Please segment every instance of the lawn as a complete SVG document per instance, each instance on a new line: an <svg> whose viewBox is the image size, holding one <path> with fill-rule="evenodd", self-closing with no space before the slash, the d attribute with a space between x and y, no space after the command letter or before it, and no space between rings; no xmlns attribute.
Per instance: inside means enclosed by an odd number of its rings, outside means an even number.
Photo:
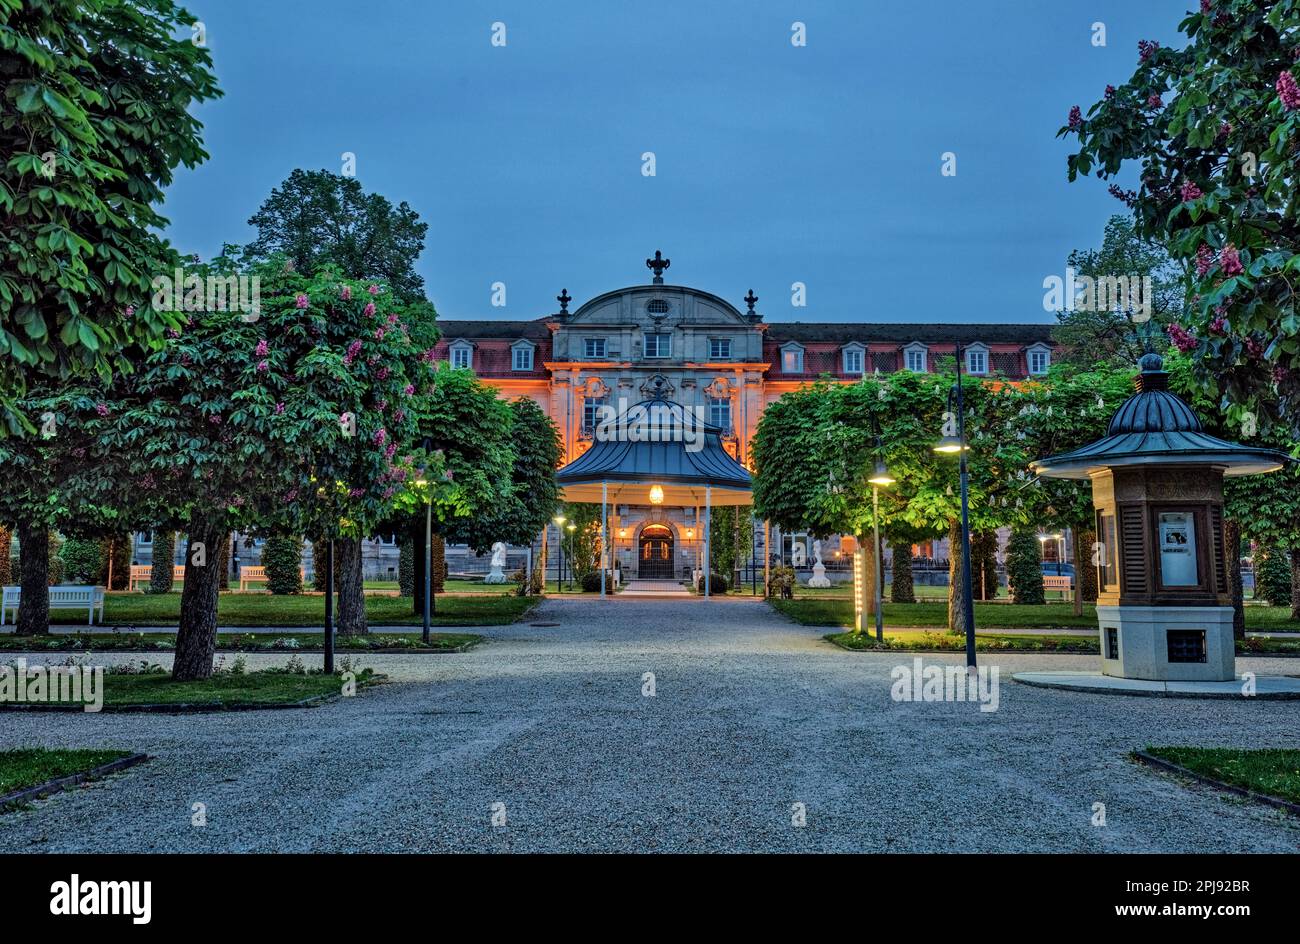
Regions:
<svg viewBox="0 0 1300 944"><path fill-rule="evenodd" d="M132 673L111 672L104 675L104 703L105 707L157 704L180 706L232 707L291 704L318 697L341 694L342 677L339 673L327 675L320 672L295 672L284 669L249 672L223 671L205 680L188 682L174 682L169 672L156 667L151 667L146 670ZM357 688L374 683L378 679L370 668L354 671Z"/></svg>
<svg viewBox="0 0 1300 944"><path fill-rule="evenodd" d="M56 779L88 771L131 755L131 752L119 750L20 748L0 751L0 795L5 795Z"/></svg>
<svg viewBox="0 0 1300 944"><path fill-rule="evenodd" d="M175 645L175 633L117 631L109 633L63 633L48 635L18 637L11 634L0 636L0 651L129 651L148 650L171 651ZM335 645L340 652L385 649L456 651L482 641L482 636L465 633L431 633L429 645L425 646L419 633L376 633L358 636L336 636ZM257 633L220 633L217 640L217 650L256 652L262 651L285 652L322 649L324 641L324 633L284 632Z"/></svg>
<svg viewBox="0 0 1300 944"><path fill-rule="evenodd" d="M1300 803L1300 749L1254 749L1204 748L1177 746L1173 747L1146 747L1146 753L1185 768L1201 776L1211 778L1233 786L1294 803Z"/></svg>
<svg viewBox="0 0 1300 944"><path fill-rule="evenodd" d="M856 634L848 632L825 635L825 639L844 648L854 650L886 650L897 651L918 650L965 651L964 637L938 632L898 633L885 633L883 645L877 643L874 634ZM1004 651L1059 652L1094 654L1100 652L1096 637L1061 635L1014 636L978 633L975 638L977 651Z"/></svg>
<svg viewBox="0 0 1300 944"><path fill-rule="evenodd" d="M993 629L1017 629L1028 628L1051 629L1083 628L1097 630L1095 606L1085 603L1082 616L1075 616L1071 603L1050 603L1035 605L975 602L976 627ZM853 620L852 602L847 599L820 599L805 598L790 600L772 599L771 605L793 621L806 625L851 627ZM921 602L913 604L896 604L885 602L884 621L890 628L947 628L947 604L937 602ZM1289 607L1272 607L1251 605L1245 608L1247 629L1251 631L1300 632L1300 621L1291 619Z"/></svg>
<svg viewBox="0 0 1300 944"><path fill-rule="evenodd" d="M261 593L228 593L219 595L218 622L221 626L321 627L324 619L324 597L320 595L273 595ZM507 625L519 619L539 602L537 597L518 597L509 592L437 597L431 623L438 626ZM177 592L159 595L114 591L105 596L104 626L176 626L179 616L181 595ZM421 616L413 613L411 597L367 595L365 601L368 620L371 625L421 625ZM53 610L50 623L60 625L86 625L86 613L80 610Z"/></svg>

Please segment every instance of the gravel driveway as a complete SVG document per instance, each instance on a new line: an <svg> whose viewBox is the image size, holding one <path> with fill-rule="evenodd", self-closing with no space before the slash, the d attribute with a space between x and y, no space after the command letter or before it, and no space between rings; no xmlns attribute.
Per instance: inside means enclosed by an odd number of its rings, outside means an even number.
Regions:
<svg viewBox="0 0 1300 944"><path fill-rule="evenodd" d="M157 759L114 778L0 817L0 844L8 851L706 851L1297 851L1300 819L1154 773L1126 761L1126 751L1149 744L1300 746L1300 702L1251 703L1099 696L1032 688L1009 681L1011 673L1029 668L1092 669L1095 657L980 654L1002 673L1000 710L984 713L971 703L894 703L889 670L912 657L842 652L752 600L617 599L547 601L525 624L483 629L487 643L458 655L361 657L395 682L319 709L206 715L0 714L0 745L109 746L149 752ZM1300 673L1300 662L1250 658L1238 667L1262 673ZM207 826L190 825L194 803L206 804ZM278 656L249 656L249 667L285 662ZM1094 803L1105 804L1106 826L1092 826ZM642 695L646 672L654 673L655 696ZM959 656L924 656L926 662L958 664ZM806 825L794 826L799 803Z"/></svg>

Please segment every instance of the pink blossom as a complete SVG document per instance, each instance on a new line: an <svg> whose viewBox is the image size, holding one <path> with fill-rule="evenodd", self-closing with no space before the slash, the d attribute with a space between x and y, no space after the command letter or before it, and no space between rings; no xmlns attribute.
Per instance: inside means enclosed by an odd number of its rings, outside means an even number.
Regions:
<svg viewBox="0 0 1300 944"><path fill-rule="evenodd" d="M398 318L397 313L390 313L386 320L389 325L391 325L397 322Z"/></svg>
<svg viewBox="0 0 1300 944"><path fill-rule="evenodd" d="M1300 108L1300 89L1290 71L1283 71L1279 76L1276 82L1276 88L1283 107L1288 111Z"/></svg>
<svg viewBox="0 0 1300 944"><path fill-rule="evenodd" d="M1202 14L1209 14L1212 6L1212 0L1200 0L1200 9Z"/></svg>
<svg viewBox="0 0 1300 944"><path fill-rule="evenodd" d="M360 498L365 496L365 490L360 488L354 488L349 490L348 494L350 498Z"/></svg>
<svg viewBox="0 0 1300 944"><path fill-rule="evenodd" d="M421 355L421 360L427 363L432 363L435 358L435 350L431 348L424 351Z"/></svg>
<svg viewBox="0 0 1300 944"><path fill-rule="evenodd" d="M1225 335L1226 318L1221 314L1216 314L1209 324L1209 329L1210 333L1218 335Z"/></svg>
<svg viewBox="0 0 1300 944"><path fill-rule="evenodd" d="M1197 339L1194 334L1188 331L1180 325L1175 323L1170 325L1168 329L1168 333L1172 342L1181 352L1186 353L1194 349L1197 345Z"/></svg>
<svg viewBox="0 0 1300 944"><path fill-rule="evenodd" d="M1262 358L1264 353L1264 348L1261 342L1257 339L1253 337L1246 337L1244 345L1248 355L1253 358L1258 359Z"/></svg>
<svg viewBox="0 0 1300 944"><path fill-rule="evenodd" d="M399 423L403 422L406 416L405 411L401 409L399 409L394 412L393 418L395 422Z"/></svg>
<svg viewBox="0 0 1300 944"><path fill-rule="evenodd" d="M215 425L220 425L223 421L223 417L219 414L212 414L209 418L210 424Z"/></svg>
<svg viewBox="0 0 1300 944"><path fill-rule="evenodd" d="M1104 93L1104 97L1106 100L1110 100L1114 97L1116 90L1114 86L1108 84L1105 88Z"/></svg>
<svg viewBox="0 0 1300 944"><path fill-rule="evenodd" d="M382 341L385 335L384 328L377 328L374 333L374 339Z"/></svg>
<svg viewBox="0 0 1300 944"><path fill-rule="evenodd" d="M1207 244L1202 243L1198 248L1196 254L1196 271L1198 276L1202 277L1206 275L1214 265L1214 256L1211 247Z"/></svg>
<svg viewBox="0 0 1300 944"><path fill-rule="evenodd" d="M1274 369L1273 374L1273 378L1275 382L1280 384L1286 381L1291 376L1291 371L1287 368L1278 364Z"/></svg>
<svg viewBox="0 0 1300 944"><path fill-rule="evenodd" d="M389 498L394 493L395 489L392 485L386 488L382 494L382 497L385 499Z"/></svg>
<svg viewBox="0 0 1300 944"><path fill-rule="evenodd" d="M382 428L377 429L373 435L373 442L377 445L383 445L388 437L385 429L381 427Z"/></svg>
<svg viewBox="0 0 1300 944"><path fill-rule="evenodd" d="M1140 62L1146 62L1160 47L1159 41L1139 40L1138 46Z"/></svg>
<svg viewBox="0 0 1300 944"><path fill-rule="evenodd" d="M443 475L444 481L450 482L454 481L454 472L449 469L444 471Z"/></svg>
<svg viewBox="0 0 1300 944"><path fill-rule="evenodd" d="M297 488L294 488L285 493L283 500L288 503L296 501L298 492Z"/></svg>
<svg viewBox="0 0 1300 944"><path fill-rule="evenodd" d="M1155 109L1163 107L1163 102L1161 96L1157 93L1153 93L1147 100L1148 107Z"/></svg>
<svg viewBox="0 0 1300 944"><path fill-rule="evenodd" d="M376 308L373 302L367 304L363 310L363 314L368 317L374 316L376 312Z"/></svg>
<svg viewBox="0 0 1300 944"><path fill-rule="evenodd" d="M350 366L355 359L360 354L362 347L362 341L358 339L353 341L347 348L344 358L344 364Z"/></svg>
<svg viewBox="0 0 1300 944"><path fill-rule="evenodd" d="M128 305L125 309L125 316L130 317L134 315L136 308L132 305Z"/></svg>
<svg viewBox="0 0 1300 944"><path fill-rule="evenodd" d="M1068 127L1072 130L1076 130L1082 126L1083 122L1080 106L1075 105L1070 108L1068 118Z"/></svg>
<svg viewBox="0 0 1300 944"><path fill-rule="evenodd" d="M1190 202L1200 198L1203 194L1197 185L1191 180L1186 180L1183 184L1180 193L1181 198L1183 202Z"/></svg>
<svg viewBox="0 0 1300 944"><path fill-rule="evenodd" d="M1244 270L1239 258L1238 251L1231 243L1223 248L1220 254L1220 265L1225 276L1232 276L1241 274Z"/></svg>
<svg viewBox="0 0 1300 944"><path fill-rule="evenodd" d="M305 294L299 294L296 298L296 307L299 309L305 309L309 307L309 297Z"/></svg>
<svg viewBox="0 0 1300 944"><path fill-rule="evenodd" d="M408 383L403 389L403 393L409 397L415 393L415 389L414 385Z"/></svg>
<svg viewBox="0 0 1300 944"><path fill-rule="evenodd" d="M177 339L181 337L180 332L176 329L172 328L168 328L165 333L167 338L172 339Z"/></svg>
<svg viewBox="0 0 1300 944"><path fill-rule="evenodd" d="M269 363L265 360L260 360L256 366L256 373L266 373L269 369Z"/></svg>
<svg viewBox="0 0 1300 944"><path fill-rule="evenodd" d="M377 284L371 284L368 288L368 292L373 296L377 296L381 290Z"/></svg>
<svg viewBox="0 0 1300 944"><path fill-rule="evenodd" d="M275 414L278 415L283 414L286 405L282 402L276 402L274 409Z"/></svg>
<svg viewBox="0 0 1300 944"><path fill-rule="evenodd" d="M266 357L269 353L269 348L267 340L263 339L258 342L254 353L257 358Z"/></svg>
<svg viewBox="0 0 1300 944"><path fill-rule="evenodd" d="M386 459L391 459L395 453L397 448L397 443L394 441L389 443L385 449L384 454Z"/></svg>
<svg viewBox="0 0 1300 944"><path fill-rule="evenodd" d="M387 379L390 374L390 371L388 367L383 367L379 369L376 375L377 379L381 381Z"/></svg>
<svg viewBox="0 0 1300 944"><path fill-rule="evenodd" d="M1121 188L1116 184L1111 184L1108 189L1109 194L1123 202L1130 207L1136 202L1137 196L1136 192L1132 190L1125 190Z"/></svg>
<svg viewBox="0 0 1300 944"><path fill-rule="evenodd" d="M107 417L109 414L109 408L106 403L101 402L96 404L95 411L101 417Z"/></svg>
<svg viewBox="0 0 1300 944"><path fill-rule="evenodd" d="M341 289L341 298L344 300L351 300L352 294L351 286L344 284Z"/></svg>

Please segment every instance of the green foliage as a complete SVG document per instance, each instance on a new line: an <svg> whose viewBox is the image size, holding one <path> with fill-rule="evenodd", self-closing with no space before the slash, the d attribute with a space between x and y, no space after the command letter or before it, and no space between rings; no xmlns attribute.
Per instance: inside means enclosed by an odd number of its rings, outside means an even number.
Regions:
<svg viewBox="0 0 1300 944"><path fill-rule="evenodd" d="M1157 335L1181 313L1185 288L1184 274L1172 262L1162 246L1137 234L1132 216L1115 214L1107 221L1101 248L1071 251L1067 261L1078 277L1097 279L1118 276L1150 276L1152 292L1150 318L1158 327ZM1061 347L1054 358L1088 370L1100 362L1133 369L1144 351L1141 338L1123 311L1108 307L1096 311L1082 307L1057 313L1058 324L1052 335ZM1166 346L1160 337L1159 347Z"/></svg>
<svg viewBox="0 0 1300 944"><path fill-rule="evenodd" d="M171 592L174 583L173 579L176 541L176 531L163 529L155 531L153 540L149 592L153 594L165 594Z"/></svg>
<svg viewBox="0 0 1300 944"><path fill-rule="evenodd" d="M1255 576L1254 596L1276 606L1290 606L1292 597L1292 580L1291 565L1287 551L1274 547L1261 547L1256 550L1254 558Z"/></svg>
<svg viewBox="0 0 1300 944"><path fill-rule="evenodd" d="M130 570L134 540L133 533L111 533L101 540L101 568L96 583L112 590L124 590L129 586ZM110 559L112 564L111 582L109 571Z"/></svg>
<svg viewBox="0 0 1300 944"><path fill-rule="evenodd" d="M1188 272L1194 368L1199 382L1222 398L1228 421L1235 424L1251 412L1264 428L1275 424L1300 438L1300 313L1293 288L1300 265L1300 209L1293 185L1300 171L1300 109L1290 106L1278 89L1296 81L1295 34L1300 28L1300 4L1293 0L1217 0L1180 22L1186 43L1145 51L1132 76L1087 110L1085 116L1057 134L1077 139L1078 151L1067 159L1070 180L1093 173L1109 179L1140 164L1141 186L1131 198L1138 236L1160 242Z"/></svg>
<svg viewBox="0 0 1300 944"><path fill-rule="evenodd" d="M5 102L0 112L0 210L4 218L5 248L0 265L0 357L8 366L0 376L0 436L38 428L13 409L30 382L63 379L74 373L130 371L129 345L155 341L176 318L144 306L153 276L170 268L174 253L157 234L167 222L154 210L179 163L191 168L206 158L191 105L219 96L207 48L191 43L189 14L168 0L89 3L67 0L20 3L0 2L0 68Z"/></svg>
<svg viewBox="0 0 1300 944"><path fill-rule="evenodd" d="M726 574L735 574L749 559L752 552L752 508L747 506L723 506L712 509L710 521L710 553L712 560L711 566L715 571Z"/></svg>
<svg viewBox="0 0 1300 944"><path fill-rule="evenodd" d="M592 593L599 593L601 584L601 573L598 569L584 574L580 577L580 582L583 592ZM606 580L606 593L614 593L614 588L613 573L607 575Z"/></svg>
<svg viewBox="0 0 1300 944"><path fill-rule="evenodd" d="M1013 530L1007 547L1006 566L1009 589L1016 604L1045 604L1041 561L1041 545L1036 533L1031 529L1021 527Z"/></svg>
<svg viewBox="0 0 1300 944"><path fill-rule="evenodd" d="M600 505L588 503L574 503L563 507L562 512L566 517L563 537L566 569L571 567L574 576L580 579L587 574L599 570L600 528ZM573 530L568 529L570 525L577 525Z"/></svg>
<svg viewBox="0 0 1300 944"><path fill-rule="evenodd" d="M413 540L409 531L401 536L399 543L399 554L398 573L399 595L405 597L414 597L416 576L415 569L415 550Z"/></svg>
<svg viewBox="0 0 1300 944"><path fill-rule="evenodd" d="M709 579L709 590L710 594L725 594L729 588L728 578L720 573L712 572ZM705 580L702 573L697 580L697 592L703 594L705 591ZM600 586L597 582L596 587Z"/></svg>
<svg viewBox="0 0 1300 944"><path fill-rule="evenodd" d="M767 595L771 598L791 599L796 581L795 571L791 566L771 567L767 588Z"/></svg>
<svg viewBox="0 0 1300 944"><path fill-rule="evenodd" d="M60 554L62 541L57 534L50 532L48 538L47 582L51 587L65 582L64 564ZM96 582L103 584L102 580Z"/></svg>
<svg viewBox="0 0 1300 944"><path fill-rule="evenodd" d="M910 541L903 540L899 542L891 541L892 557L892 572L890 586L890 601L896 603L916 603L913 575L913 560L912 545Z"/></svg>
<svg viewBox="0 0 1300 944"><path fill-rule="evenodd" d="M299 594L303 589L300 569L302 557L302 543L300 537L288 535L276 534L267 538L263 544L261 561L267 577L267 588L273 595Z"/></svg>
<svg viewBox="0 0 1300 944"><path fill-rule="evenodd" d="M12 530L0 524L0 587L11 585L12 577L14 572L12 562Z"/></svg>
<svg viewBox="0 0 1300 944"><path fill-rule="evenodd" d="M309 276L331 267L352 279L382 281L404 302L413 303L424 300L424 283L413 267L423 249L428 226L404 201L395 208L382 194L364 192L358 179L325 171L294 170L247 222L259 232L257 237L247 248L250 254L261 258L279 254L292 261L298 271Z"/></svg>
<svg viewBox="0 0 1300 944"><path fill-rule="evenodd" d="M80 584L95 584L101 581L101 573L105 567L105 549L100 539L68 538L57 553L62 562L64 575L69 582Z"/></svg>

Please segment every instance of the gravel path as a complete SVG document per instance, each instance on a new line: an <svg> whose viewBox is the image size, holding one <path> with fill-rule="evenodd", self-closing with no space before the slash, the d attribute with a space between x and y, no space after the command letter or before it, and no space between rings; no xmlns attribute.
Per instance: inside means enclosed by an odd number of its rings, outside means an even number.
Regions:
<svg viewBox="0 0 1300 944"><path fill-rule="evenodd" d="M984 713L971 703L893 703L890 670L911 657L843 652L820 640L821 630L793 625L752 600L549 600L526 623L480 630L489 640L471 653L439 656L369 655L360 661L392 676L394 683L316 710L178 716L0 714L0 745L107 746L146 751L157 758L122 775L0 818L0 846L11 851L445 851L1293 851L1300 849L1300 819L1152 773L1125 760L1126 751L1149 744L1300 746L1300 703L1249 703L1100 696L1029 688L1009 681L1015 670L1092 668L1096 657L981 654L1002 676L999 711ZM1239 668L1275 675L1300 671L1295 660L1239 659ZM285 662L285 655L248 656L251 668ZM207 826L190 825L194 803L206 803ZM1094 802L1106 804L1106 826L1091 826ZM926 663L958 664L960 656L925 655ZM642 695L645 672L654 672L655 697ZM796 802L806 811L806 826L791 825ZM507 825L492 826L493 805L500 803Z"/></svg>

